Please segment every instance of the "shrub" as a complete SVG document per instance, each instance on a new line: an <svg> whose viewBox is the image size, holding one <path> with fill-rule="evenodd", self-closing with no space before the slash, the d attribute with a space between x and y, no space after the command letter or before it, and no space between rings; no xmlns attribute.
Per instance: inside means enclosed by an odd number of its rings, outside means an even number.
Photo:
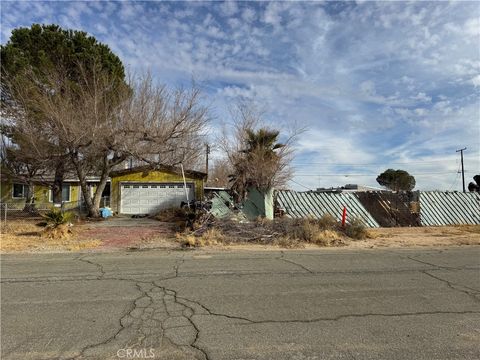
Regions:
<svg viewBox="0 0 480 360"><path fill-rule="evenodd" d="M57 208L53 208L47 212L43 217L44 217L46 222L46 226L50 227L55 228L61 225L70 223L74 218L74 214L70 212L63 212L59 209Z"/></svg>
<svg viewBox="0 0 480 360"><path fill-rule="evenodd" d="M326 230L331 230L336 228L337 226L337 222L335 218L332 215L328 214L324 214L317 222L318 225L321 229Z"/></svg>
<svg viewBox="0 0 480 360"><path fill-rule="evenodd" d="M287 235L286 236L282 236L278 238L273 241L273 244L278 246L282 248L301 248L305 247L304 243L299 241L300 240L292 238Z"/></svg>
<svg viewBox="0 0 480 360"><path fill-rule="evenodd" d="M367 238L368 234L367 228L362 220L358 218L355 218L347 224L345 230L345 234L349 237L354 239L359 240Z"/></svg>
<svg viewBox="0 0 480 360"><path fill-rule="evenodd" d="M201 244L204 245L214 245L218 243L225 243L226 239L224 235L221 230L213 227L209 228L206 232L202 234L201 239L203 243Z"/></svg>

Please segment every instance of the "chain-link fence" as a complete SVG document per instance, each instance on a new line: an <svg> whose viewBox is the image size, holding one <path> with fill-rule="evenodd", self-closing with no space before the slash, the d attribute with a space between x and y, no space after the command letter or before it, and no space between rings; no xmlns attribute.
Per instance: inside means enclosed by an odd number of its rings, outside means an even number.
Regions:
<svg viewBox="0 0 480 360"><path fill-rule="evenodd" d="M6 225L8 221L15 220L31 220L42 219L42 215L50 210L55 206L51 203L37 203L31 204L9 203L0 203L0 217L2 225ZM64 211L73 212L78 218L86 214L86 209L83 202L68 202L70 203L65 203L60 206L61 211L66 212Z"/></svg>
<svg viewBox="0 0 480 360"><path fill-rule="evenodd" d="M53 203L35 203L31 204L7 202L0 203L0 225L6 225L9 220L28 220L42 219L42 215L55 207ZM87 215L87 209L85 203L81 200L76 202L66 202L61 204L60 208L62 212L73 212L77 218L79 218ZM110 197L103 197L100 202L100 208L110 206Z"/></svg>

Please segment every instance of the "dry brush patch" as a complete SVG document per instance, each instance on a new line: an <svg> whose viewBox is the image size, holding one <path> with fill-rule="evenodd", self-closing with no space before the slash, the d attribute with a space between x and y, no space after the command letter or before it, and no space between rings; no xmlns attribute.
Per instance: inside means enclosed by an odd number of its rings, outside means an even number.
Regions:
<svg viewBox="0 0 480 360"><path fill-rule="evenodd" d="M42 227L37 225L38 221L18 220L12 220L5 225L1 225L0 252L49 251L57 250L70 251L77 251L85 249L90 249L98 247L102 241L92 239L84 240L78 240L76 226L71 227L67 225L60 225L56 227Z"/></svg>
<svg viewBox="0 0 480 360"><path fill-rule="evenodd" d="M196 222L193 227L193 231L188 230L176 234L176 239L185 247L196 247L220 245L248 244L271 245L286 248L297 248L304 247L309 244L326 247L347 245L350 240L367 237L368 233L361 222L357 222L343 229L333 217L325 216L320 219L307 218L303 219L280 218L274 220L260 219L250 222L244 222L231 219L215 219L211 217L202 218L202 222Z"/></svg>

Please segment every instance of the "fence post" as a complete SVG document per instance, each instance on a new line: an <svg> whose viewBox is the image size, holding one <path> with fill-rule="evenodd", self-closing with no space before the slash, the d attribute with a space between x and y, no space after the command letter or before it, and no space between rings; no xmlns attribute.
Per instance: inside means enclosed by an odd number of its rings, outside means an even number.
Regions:
<svg viewBox="0 0 480 360"><path fill-rule="evenodd" d="M346 217L347 213L347 209L346 206L344 206L342 216L342 227L345 227Z"/></svg>

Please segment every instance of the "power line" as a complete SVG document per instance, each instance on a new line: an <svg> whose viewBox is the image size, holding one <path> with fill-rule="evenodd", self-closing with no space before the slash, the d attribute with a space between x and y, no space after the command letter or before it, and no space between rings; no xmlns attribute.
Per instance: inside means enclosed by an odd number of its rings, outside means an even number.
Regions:
<svg viewBox="0 0 480 360"><path fill-rule="evenodd" d="M294 161L293 164L296 165L316 165L339 166L371 166L382 167L390 165L398 165L421 164L432 164L443 163L446 161L444 160L434 160L432 161L399 162L388 162L381 164L383 163L368 163L364 164L358 163L352 163L350 164L346 163L336 164L338 163L324 162L300 162Z"/></svg>
<svg viewBox="0 0 480 360"><path fill-rule="evenodd" d="M322 176L320 177L327 176L333 176L356 177L367 176L365 177L377 176L379 175L374 173L368 174L340 174L342 173L335 174L331 173L327 174L322 174L304 173L306 174L299 173L295 173L295 176ZM450 171L446 172L438 172L418 173L414 173L411 175L416 176L439 175L449 174L453 173Z"/></svg>
<svg viewBox="0 0 480 360"><path fill-rule="evenodd" d="M451 191L455 185L459 176L460 172L460 163L459 165L455 175L455 178L448 191Z"/></svg>
<svg viewBox="0 0 480 360"><path fill-rule="evenodd" d="M307 189L308 190L314 190L308 187L293 180L289 180L292 182L300 186L302 186L302 187Z"/></svg>

